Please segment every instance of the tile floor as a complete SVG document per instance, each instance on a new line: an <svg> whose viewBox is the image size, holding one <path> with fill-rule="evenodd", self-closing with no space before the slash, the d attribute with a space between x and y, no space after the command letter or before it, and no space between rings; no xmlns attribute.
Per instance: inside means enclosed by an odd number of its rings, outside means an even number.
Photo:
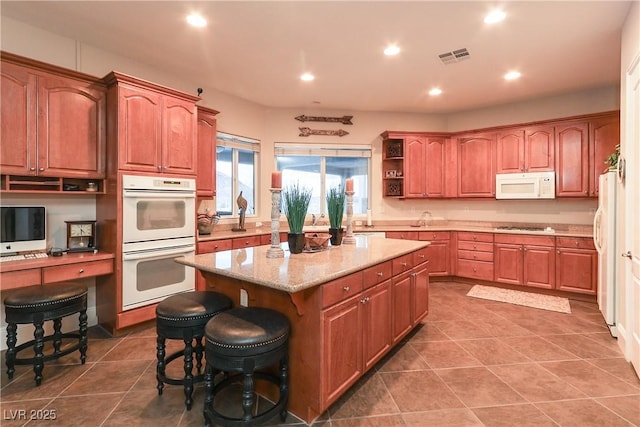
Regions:
<svg viewBox="0 0 640 427"><path fill-rule="evenodd" d="M316 427L464 426L640 426L640 381L631 367L622 357L615 340L610 337L595 304L571 301L571 315L466 297L470 285L448 282L431 284L430 313L423 325L372 370L312 425ZM43 385L35 388L31 367L19 366L13 381L8 381L2 359L2 383L0 403L0 423L3 427L27 425L74 426L199 426L203 424L202 411L203 389L198 385L192 411L184 410L182 388L168 385L159 397L155 387L155 332L152 324L124 336L110 339L100 328L92 328L87 364L79 365L75 354L45 366ZM18 419L21 409L26 415L56 412L56 420L27 421ZM290 415L284 425L305 425Z"/></svg>

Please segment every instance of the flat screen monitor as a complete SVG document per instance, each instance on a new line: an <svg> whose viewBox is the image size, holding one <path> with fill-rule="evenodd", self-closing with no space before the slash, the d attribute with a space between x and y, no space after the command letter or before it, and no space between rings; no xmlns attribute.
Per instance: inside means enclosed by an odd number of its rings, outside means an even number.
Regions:
<svg viewBox="0 0 640 427"><path fill-rule="evenodd" d="M46 251L46 212L45 207L25 206L0 206L1 213L0 234L0 255L6 255L31 251Z"/></svg>

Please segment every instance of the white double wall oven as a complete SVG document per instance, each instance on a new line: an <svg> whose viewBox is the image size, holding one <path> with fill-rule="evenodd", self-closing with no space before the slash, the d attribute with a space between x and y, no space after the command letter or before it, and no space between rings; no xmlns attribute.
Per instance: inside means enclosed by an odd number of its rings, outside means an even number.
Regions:
<svg viewBox="0 0 640 427"><path fill-rule="evenodd" d="M171 295L194 290L195 286L195 269L173 261L176 257L194 254L196 245L195 228L196 218L195 203L196 191L194 179L148 176L122 175L123 187L123 232L123 274L123 311L157 302Z"/></svg>

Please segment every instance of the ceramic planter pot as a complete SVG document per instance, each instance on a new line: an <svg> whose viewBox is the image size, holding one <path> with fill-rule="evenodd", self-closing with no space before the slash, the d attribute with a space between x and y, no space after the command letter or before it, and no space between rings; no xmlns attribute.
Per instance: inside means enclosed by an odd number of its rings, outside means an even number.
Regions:
<svg viewBox="0 0 640 427"><path fill-rule="evenodd" d="M305 233L288 233L288 240L287 238L289 249L291 254L298 254L302 252L305 246Z"/></svg>
<svg viewBox="0 0 640 427"><path fill-rule="evenodd" d="M342 228L329 228L329 233L331 236L330 241L332 246L336 246L341 245L342 239L343 239L344 229Z"/></svg>

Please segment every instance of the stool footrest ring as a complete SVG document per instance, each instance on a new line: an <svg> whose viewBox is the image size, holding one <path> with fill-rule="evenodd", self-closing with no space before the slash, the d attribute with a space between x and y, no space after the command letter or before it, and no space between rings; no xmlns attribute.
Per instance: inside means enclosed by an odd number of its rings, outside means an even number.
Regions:
<svg viewBox="0 0 640 427"><path fill-rule="evenodd" d="M18 357L17 354L21 351L33 347L35 340L32 340L15 347L15 352L16 356L13 362L16 365L25 365L32 364L36 361L35 357L30 358ZM60 357L74 352L80 349L82 343L76 343L71 346L60 351L55 351L51 354L45 355L40 360L43 362L54 360ZM81 339L81 334L67 333L57 336L51 335L43 338L42 343L55 340L56 339L73 339L77 340Z"/></svg>

